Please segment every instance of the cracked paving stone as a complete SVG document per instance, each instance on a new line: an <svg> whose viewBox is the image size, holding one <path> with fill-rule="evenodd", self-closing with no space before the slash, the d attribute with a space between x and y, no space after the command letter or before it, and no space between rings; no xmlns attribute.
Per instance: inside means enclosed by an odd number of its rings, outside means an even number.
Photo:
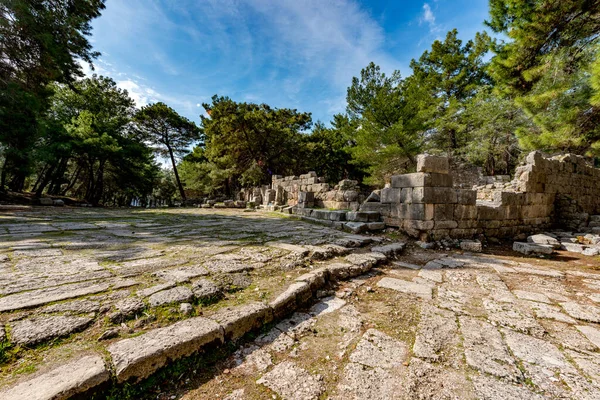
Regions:
<svg viewBox="0 0 600 400"><path fill-rule="evenodd" d="M567 390L560 381L570 377L572 382L569 386L574 386L580 384L581 380L576 370L566 359L556 346L546 341L507 329L502 330L508 346L516 357L525 363L526 376L529 376L533 383L552 395L563 396ZM556 374L560 374L560 378L556 377Z"/></svg>
<svg viewBox="0 0 600 400"><path fill-rule="evenodd" d="M177 287L170 289L160 291L151 295L148 299L151 306L155 307L167 304L176 303L188 302L192 300L194 296L192 291L186 287L177 286Z"/></svg>
<svg viewBox="0 0 600 400"><path fill-rule="evenodd" d="M335 296L331 296L322 299L317 303L310 308L309 313L311 315L314 317L317 317L331 313L343 307L346 303L346 301Z"/></svg>
<svg viewBox="0 0 600 400"><path fill-rule="evenodd" d="M290 361L285 361L275 366L272 370L261 377L256 383L267 387L279 395L285 400L309 400L318 399L325 389L323 378L319 375L313 375Z"/></svg>
<svg viewBox="0 0 600 400"><path fill-rule="evenodd" d="M365 333L354 351L350 356L350 361L356 363L364 365L373 368L377 367L389 369L401 366L405 359L407 354L407 348L405 344L375 329L368 329Z"/></svg>
<svg viewBox="0 0 600 400"><path fill-rule="evenodd" d="M422 298L426 300L432 300L432 290L433 286L392 278L385 277L377 282L377 286L394 290L400 292L408 294L412 294Z"/></svg>
<svg viewBox="0 0 600 400"><path fill-rule="evenodd" d="M529 334L538 337L543 337L545 330L533 317L524 314L525 310L518 308L516 304L504 303L496 302L488 299L484 299L483 304L488 313L488 319L492 324L509 327L521 332Z"/></svg>
<svg viewBox="0 0 600 400"><path fill-rule="evenodd" d="M45 313L64 312L71 312L81 314L87 314L97 312L101 309L101 305L99 301L83 300L77 300L51 305L47 307L40 311Z"/></svg>
<svg viewBox="0 0 600 400"><path fill-rule="evenodd" d="M88 283L75 283L54 287L14 294L0 298L0 312L10 311L37 306L57 301L103 292L109 289L111 285L108 283L102 283L91 285Z"/></svg>
<svg viewBox="0 0 600 400"><path fill-rule="evenodd" d="M433 282L439 283L443 282L443 276L441 272L437 270L423 269L422 268L419 272L418 276Z"/></svg>
<svg viewBox="0 0 600 400"><path fill-rule="evenodd" d="M454 352L458 342L456 318L453 312L445 310L424 303L421 309L421 314L413 350L414 355L420 358L430 361L448 361L450 354Z"/></svg>
<svg viewBox="0 0 600 400"><path fill-rule="evenodd" d="M262 349L255 345L249 345L235 352L233 356L235 364L234 372L243 375L251 375L255 373L255 371L262 372L266 371L273 364L271 356L266 350Z"/></svg>
<svg viewBox="0 0 600 400"><path fill-rule="evenodd" d="M112 323L119 323L133 317L137 314L144 310L146 306L143 301L138 298L126 298L121 300L115 304L116 311L108 316Z"/></svg>
<svg viewBox="0 0 600 400"><path fill-rule="evenodd" d="M585 337L599 349L600 349L600 330L597 329L590 326L578 325L579 326L575 326Z"/></svg>
<svg viewBox="0 0 600 400"><path fill-rule="evenodd" d="M208 275L209 273L207 269L201 266L186 266L188 267L183 267L171 269L155 272L154 275L167 281L172 281L178 283L186 282L194 278Z"/></svg>
<svg viewBox="0 0 600 400"><path fill-rule="evenodd" d="M600 308L594 306L588 305L584 305L572 302L564 302L560 303L561 307L572 317L584 321L600 323Z"/></svg>
<svg viewBox="0 0 600 400"><path fill-rule="evenodd" d="M513 294L514 294L520 299L527 300L544 303L551 304L552 304L552 302L545 294L541 293L524 291L520 290L513 290Z"/></svg>
<svg viewBox="0 0 600 400"><path fill-rule="evenodd" d="M529 306L533 311L537 318L552 319L557 321L571 324L575 324L576 320L563 313L560 307L541 303L529 302Z"/></svg>
<svg viewBox="0 0 600 400"><path fill-rule="evenodd" d="M402 397L404 399L434 400L467 399L474 399L471 384L466 378L463 373L453 368L445 368L438 364L432 364L415 357L410 360L406 386L406 390L407 395Z"/></svg>
<svg viewBox="0 0 600 400"><path fill-rule="evenodd" d="M192 287L192 291L195 297L201 302L208 302L212 301L217 300L222 297L223 294L220 288L213 282L207 279L200 279L193 282Z"/></svg>
<svg viewBox="0 0 600 400"><path fill-rule="evenodd" d="M519 381L521 378L521 372L516 368L515 360L511 357L499 331L495 327L488 323L475 318L467 317L459 317L461 332L464 338L463 343L467 364L473 368L492 375L514 381Z"/></svg>
<svg viewBox="0 0 600 400"><path fill-rule="evenodd" d="M533 392L523 385L506 384L507 383L485 375L478 375L472 379L473 385L478 399L485 400L506 400L510 399L521 400L544 400L546 397Z"/></svg>
<svg viewBox="0 0 600 400"><path fill-rule="evenodd" d="M36 258L39 257L55 257L62 256L63 254L62 250L58 249L37 249L35 250L18 250L14 251L15 256Z"/></svg>
<svg viewBox="0 0 600 400"><path fill-rule="evenodd" d="M292 347L295 343L294 339L285 333L276 328L272 328L270 331L258 337L254 342L262 346L267 346L271 350L279 353L284 352Z"/></svg>
<svg viewBox="0 0 600 400"><path fill-rule="evenodd" d="M340 382L337 387L337 394L331 397L335 400L387 400L400 399L402 394L401 387L402 381L389 371L379 367L374 368L370 368L363 365L351 362L344 367L343 375Z"/></svg>
<svg viewBox="0 0 600 400"><path fill-rule="evenodd" d="M92 323L93 319L84 317L58 316L44 316L18 321L12 324L11 328L11 338L14 343L20 345L33 345L48 341L55 338L66 336L72 333L83 330Z"/></svg>

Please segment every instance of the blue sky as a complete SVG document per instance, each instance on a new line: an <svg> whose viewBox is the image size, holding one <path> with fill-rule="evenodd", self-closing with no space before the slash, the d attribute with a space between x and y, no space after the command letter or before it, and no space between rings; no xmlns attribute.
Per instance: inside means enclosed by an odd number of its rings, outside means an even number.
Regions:
<svg viewBox="0 0 600 400"><path fill-rule="evenodd" d="M276 107L287 107L313 113L313 121L329 122L334 114L344 111L346 90L353 76L358 76L361 69L373 60L387 72L399 69L404 76L409 73L409 61L429 48L433 40L443 38L448 30L458 28L460 37L466 41L483 29L488 7L487 0L372 1L345 0L108 0L106 10L93 24L92 45L103 54L95 63L96 73L111 76L121 88L126 88L139 106L161 100L197 123L204 110L200 105L216 94L229 96L234 100L269 104Z"/></svg>

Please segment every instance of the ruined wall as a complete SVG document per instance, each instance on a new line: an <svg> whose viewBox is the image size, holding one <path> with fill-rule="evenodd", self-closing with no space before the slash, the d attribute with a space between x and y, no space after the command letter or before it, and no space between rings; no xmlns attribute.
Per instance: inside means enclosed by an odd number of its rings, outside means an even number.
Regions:
<svg viewBox="0 0 600 400"><path fill-rule="evenodd" d="M312 171L299 176L290 176L284 177L277 175L272 176L272 184L256 188L244 189L240 194L240 200L253 202L257 205L297 206L301 197L310 199L306 206L339 210L345 209L358 210L361 204L367 197L361 193L358 182L353 180L343 180L333 187ZM311 193L310 197L305 195Z"/></svg>
<svg viewBox="0 0 600 400"><path fill-rule="evenodd" d="M554 224L573 226L586 224L590 214L600 214L600 170L591 167L584 158L570 155L558 157L546 158L538 151L528 155L525 165L517 168L515 179L503 185L501 190L494 190L487 194L484 200L478 200L478 191L455 187L449 168L447 158L422 155L418 157L417 173L393 176L390 187L381 190L380 202L368 202L361 205L361 210L382 212L386 225L398 227L410 234L423 240L435 240L447 237L467 238L482 234L491 237L512 237L520 233L528 233L546 229Z"/></svg>

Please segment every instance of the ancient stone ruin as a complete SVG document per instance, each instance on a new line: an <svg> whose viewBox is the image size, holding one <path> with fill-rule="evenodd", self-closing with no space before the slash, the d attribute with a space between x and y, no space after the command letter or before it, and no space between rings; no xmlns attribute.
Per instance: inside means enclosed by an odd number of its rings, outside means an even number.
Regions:
<svg viewBox="0 0 600 400"><path fill-rule="evenodd" d="M518 167L513 181L504 176L490 181L491 177L479 177L479 183L467 188L465 182L473 182L473 177L455 177L456 171L451 171L448 158L428 155L418 155L417 173L392 176L390 184L368 196L361 194L355 181L344 180L332 188L313 172L297 177L274 176L271 187L256 188L246 194L246 200L277 210L297 214L303 218L356 232L381 229L387 226L399 228L411 236L424 241L438 240L448 238L461 239L474 238L480 235L497 238L512 238L522 234L540 232L555 226L583 231L598 228L593 216L600 213L600 169L594 167L583 157L570 154L546 158L541 152L532 152L527 156L525 164Z"/></svg>

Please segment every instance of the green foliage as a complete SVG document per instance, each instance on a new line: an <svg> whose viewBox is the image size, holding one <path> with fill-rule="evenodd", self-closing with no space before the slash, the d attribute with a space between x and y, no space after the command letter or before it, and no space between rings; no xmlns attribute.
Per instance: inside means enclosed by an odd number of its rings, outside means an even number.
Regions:
<svg viewBox="0 0 600 400"><path fill-rule="evenodd" d="M598 154L600 135L599 127L600 118L599 107L591 101L593 93L590 73L600 32L600 3L596 1L578 0L555 1L551 0L490 0L490 19L487 23L493 30L508 35L509 42L495 42L494 49L496 55L492 60L490 72L496 81L497 92L514 97L516 101L535 122L536 129L519 131L520 144L525 150L538 149L549 151L566 151L592 155Z"/></svg>
<svg viewBox="0 0 600 400"><path fill-rule="evenodd" d="M143 138L155 146L155 151L164 156L168 156L172 163L174 175L181 198L185 202L186 198L183 186L178 173L175 155L180 155L188 152L188 148L196 141L201 139L201 130L197 127L195 123L180 115L166 104L160 102L143 107L137 112L134 118L137 128Z"/></svg>
<svg viewBox="0 0 600 400"><path fill-rule="evenodd" d="M453 155L456 151L469 143L469 137L465 135L467 122L463 116L464 109L468 101L475 96L482 87L490 82L485 72L485 64L483 59L489 48L490 39L488 35L477 33L475 40L463 44L457 37L458 31L454 29L448 33L444 41L435 40L430 51L425 51L418 60L412 60L411 65L414 74L409 78L411 84L426 92L417 99L420 114L425 118L428 131L428 148L440 151L447 151L449 155Z"/></svg>
<svg viewBox="0 0 600 400"><path fill-rule="evenodd" d="M152 158L152 151L143 142L139 132L131 129L130 122L134 112L134 103L125 91L118 88L111 78L94 76L74 83L71 88L66 86L55 86L55 94L51 100L51 107L45 121L50 126L55 127L55 134L46 136L43 148L54 150L44 159L43 172L40 177L37 189L40 193L46 185L51 184L51 190L57 194L66 194L70 192L76 196L82 197L92 204L106 203L110 202L125 206L133 198L148 195L152 190L152 184L157 174L157 168ZM64 179L66 175L71 175L71 178Z"/></svg>
<svg viewBox="0 0 600 400"><path fill-rule="evenodd" d="M312 132L308 135L301 136L303 140L301 145L304 149L305 153L305 164L304 171L315 171L318 176L325 178L327 182L336 183L343 179L361 179L364 175L361 170L352 163L352 156L350 152L352 144L348 138L344 129L349 122L344 116L335 115L332 128L326 128L324 124L319 121L314 126Z"/></svg>
<svg viewBox="0 0 600 400"><path fill-rule="evenodd" d="M298 150L302 139L300 132L309 128L311 121L310 113L300 113L296 110L272 108L266 104L238 103L226 97L213 96L211 104L202 104L211 117L201 116L206 142L205 157L226 181L224 185L226 191L230 191L239 184L246 186L253 186L270 182L270 175L292 173L300 161Z"/></svg>
<svg viewBox="0 0 600 400"><path fill-rule="evenodd" d="M72 82L77 77L83 75L77 58L89 63L99 54L91 50L91 46L86 37L91 33L90 21L99 16L104 6L104 0L74 0L67 2L59 2L24 0L7 0L0 3L0 138L4 159L0 181L0 186L2 190L9 179L9 188L19 191L24 189L26 178L32 173L34 166L34 149L37 143L45 134L44 126L39 122L48 106L48 97L52 94L46 87L51 82Z"/></svg>
<svg viewBox="0 0 600 400"><path fill-rule="evenodd" d="M370 175L365 182L373 184L380 184L392 174L412 168L415 164L415 157L423 147L423 120L419 115L418 103L422 92L408 80L402 80L397 70L389 77L381 72L379 67L372 63L361 71L361 78L353 78L352 84L348 89L347 96L349 120L345 121L341 116L337 120L348 133L353 145L350 150L355 162L367 166L367 170Z"/></svg>
<svg viewBox="0 0 600 400"><path fill-rule="evenodd" d="M486 175L510 174L519 161L520 149L515 132L521 129L527 129L531 127L531 121L517 105L511 100L499 97L493 94L490 88L482 91L470 101L466 105L463 118L468 123L465 127L465 136L469 137L468 143L462 148L457 156L471 164L483 167Z"/></svg>

